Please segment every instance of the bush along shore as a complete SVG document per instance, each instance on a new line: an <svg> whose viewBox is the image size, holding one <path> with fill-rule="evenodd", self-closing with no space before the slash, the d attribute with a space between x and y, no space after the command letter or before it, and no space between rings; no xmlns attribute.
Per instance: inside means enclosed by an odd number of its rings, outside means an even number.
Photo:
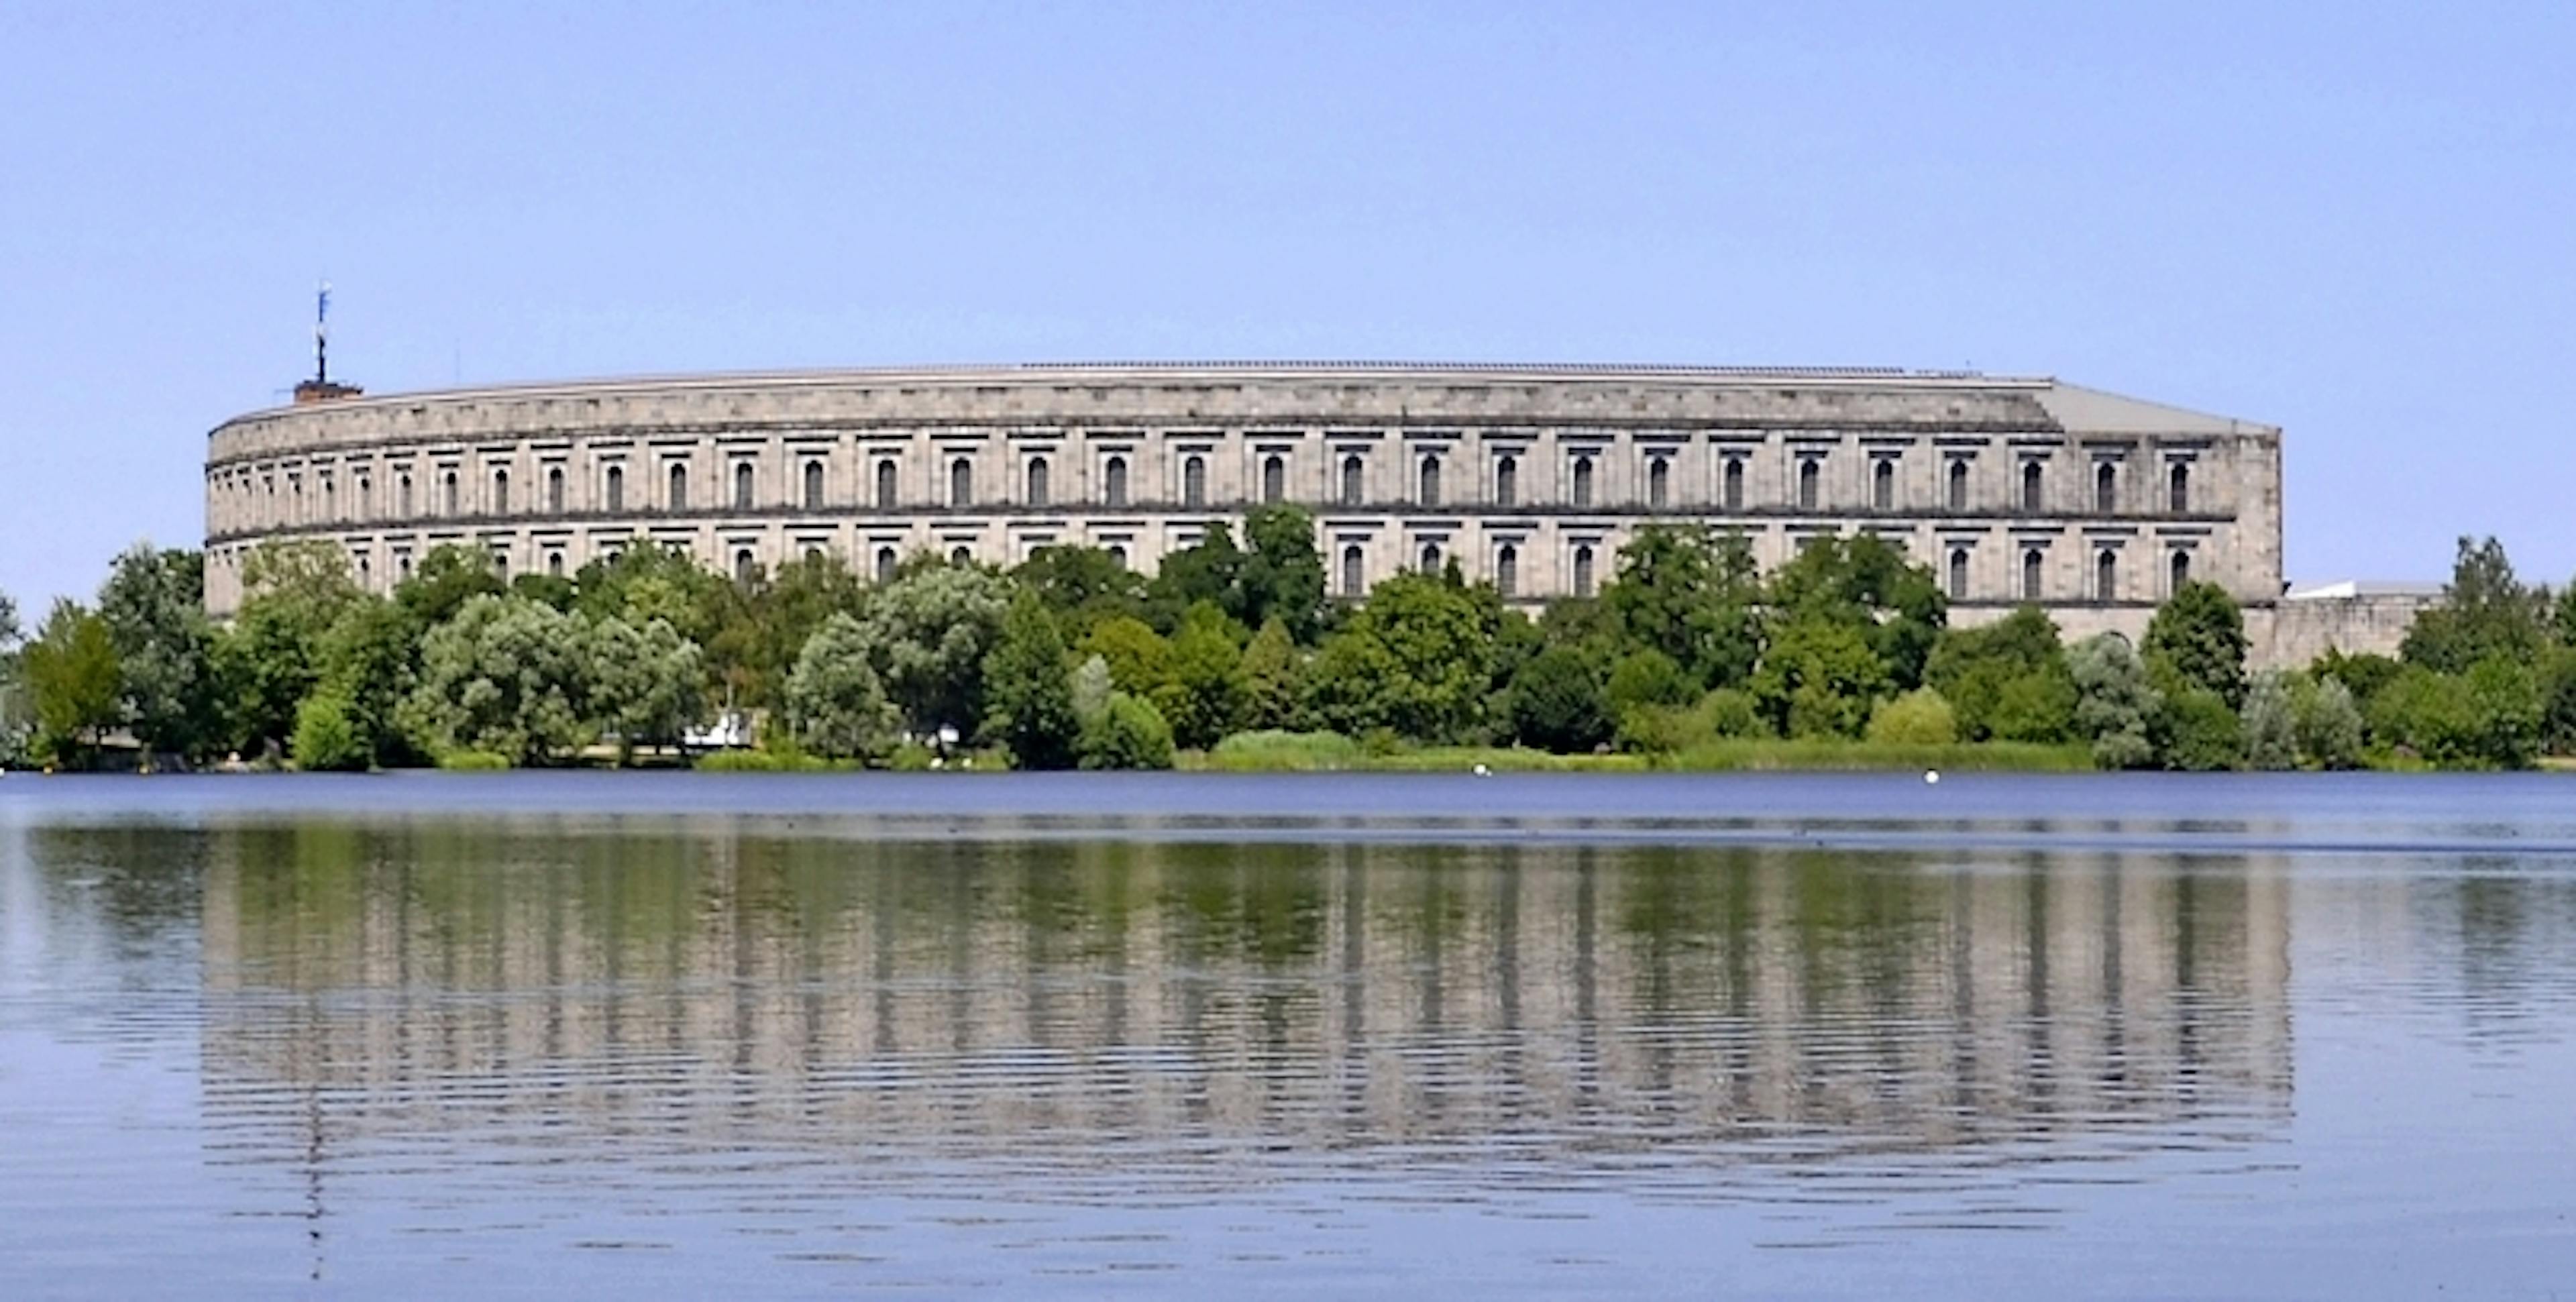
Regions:
<svg viewBox="0 0 2576 1302"><path fill-rule="evenodd" d="M2070 644L2036 607L1975 628L1953 628L1933 575L1878 538L1823 539L1765 575L1740 537L1689 525L1641 529L1597 596L1553 601L1534 619L1451 567L1390 577L1357 602L1330 600L1310 517L1278 506L1170 556L1149 580L1098 548L1051 547L1009 571L916 556L883 582L865 583L829 555L731 579L643 541L570 575L504 575L474 547L437 548L386 597L364 591L332 544L272 544L248 558L239 616L219 627L203 616L201 557L142 545L118 557L94 604L60 601L30 630L0 596L0 756L47 768L248 766L331 770L681 764L735 771L1199 768L1218 771L1486 770L2527 768L2576 751L2576 596L2522 583L2496 542L2462 541L2445 601L2421 617L2397 657L2329 655L2301 671L2248 673L2242 614L2219 587L2189 583L2158 611L2141 642L2103 635Z"/></svg>

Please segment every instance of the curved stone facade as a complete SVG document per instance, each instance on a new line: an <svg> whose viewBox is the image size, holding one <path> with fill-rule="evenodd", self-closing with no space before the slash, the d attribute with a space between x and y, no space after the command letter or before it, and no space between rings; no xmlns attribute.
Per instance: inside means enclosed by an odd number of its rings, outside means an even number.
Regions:
<svg viewBox="0 0 2576 1302"><path fill-rule="evenodd" d="M639 538L680 546L722 568L741 569L827 551L869 575L920 549L1008 565L1051 543L1094 543L1143 570L1253 505L1281 499L1313 510L1335 593L1355 592L1403 568L1451 561L1524 603L1597 588L1630 530L1653 520L1701 522L1744 531L1767 567L1813 537L1869 531L1897 541L1941 576L1961 623L1993 617L2034 596L2073 635L2108 627L2135 633L2181 574L2224 583L2263 625L2282 591L2280 430L2037 379L1863 369L1323 364L1106 364L860 371L621 380L345 398L244 415L212 431L207 462L207 603L220 616L238 605L242 560L266 539L319 537L340 543L369 587L390 589L428 549L450 541L488 547L508 572L572 570Z"/></svg>

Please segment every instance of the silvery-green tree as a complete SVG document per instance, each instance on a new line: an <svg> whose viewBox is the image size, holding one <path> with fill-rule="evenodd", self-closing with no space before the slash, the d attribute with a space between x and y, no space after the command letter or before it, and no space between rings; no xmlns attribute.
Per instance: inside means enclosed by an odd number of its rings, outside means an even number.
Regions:
<svg viewBox="0 0 2576 1302"><path fill-rule="evenodd" d="M485 594L470 598L451 619L431 630L422 642L420 677L401 714L406 728L432 756L464 750L494 753L520 764L548 764L589 741L592 734L585 722L585 634L578 618L526 599Z"/></svg>
<svg viewBox="0 0 2576 1302"><path fill-rule="evenodd" d="M954 564L926 566L870 591L861 621L882 688L916 733L927 735L947 726L970 736L983 720L983 660L998 641L1013 592L1008 578L981 566Z"/></svg>
<svg viewBox="0 0 2576 1302"><path fill-rule="evenodd" d="M867 626L846 614L835 614L807 641L787 679L785 691L788 725L802 749L828 758L876 761L893 750L903 721L899 709L888 700L874 665L876 654Z"/></svg>
<svg viewBox="0 0 2576 1302"><path fill-rule="evenodd" d="M2150 729L2162 708L2162 697L2149 682L2145 667L2126 638L2106 632L2080 642L2069 655L2069 667L2077 689L2075 720L2078 735L2089 741L2096 765L2110 770L2148 767L2157 759Z"/></svg>
<svg viewBox="0 0 2576 1302"><path fill-rule="evenodd" d="M591 622L584 632L586 707L593 723L617 739L621 763L631 759L637 746L675 746L704 712L702 651L663 619L650 619L640 628L614 615Z"/></svg>
<svg viewBox="0 0 2576 1302"><path fill-rule="evenodd" d="M2298 766L2299 750L2293 697L2287 678L2276 670L2256 674L2249 688L2241 716L2245 767L2256 770L2288 770Z"/></svg>

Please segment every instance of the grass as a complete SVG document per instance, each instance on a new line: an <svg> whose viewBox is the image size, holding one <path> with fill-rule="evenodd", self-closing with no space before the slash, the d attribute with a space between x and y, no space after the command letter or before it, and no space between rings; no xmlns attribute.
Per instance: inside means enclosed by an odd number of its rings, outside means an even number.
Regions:
<svg viewBox="0 0 2576 1302"><path fill-rule="evenodd" d="M861 766L855 760L833 760L797 752L764 750L725 750L699 756L693 766L697 771L724 773L840 772L857 770Z"/></svg>
<svg viewBox="0 0 2576 1302"><path fill-rule="evenodd" d="M2095 769L2088 746L2006 743L1890 744L1834 739L1749 738L1708 741L1677 753L1655 756L1655 768L1682 771L1910 771L2089 772Z"/></svg>
<svg viewBox="0 0 2576 1302"><path fill-rule="evenodd" d="M1181 768L1221 772L1426 772L1471 771L1480 765L1497 772L1790 771L2090 771L2093 767L2087 747L2002 743L1898 745L1841 740L1720 739L1671 753L1559 755L1520 747L1397 747L1375 751L1336 733L1255 732L1230 735L1209 752L1184 754Z"/></svg>

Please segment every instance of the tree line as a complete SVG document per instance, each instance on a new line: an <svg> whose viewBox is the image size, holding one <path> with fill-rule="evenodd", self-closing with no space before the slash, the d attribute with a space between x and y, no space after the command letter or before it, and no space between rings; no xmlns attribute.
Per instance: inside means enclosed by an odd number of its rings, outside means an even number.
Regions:
<svg viewBox="0 0 2576 1302"><path fill-rule="evenodd" d="M2576 596L2519 582L2500 544L2463 542L2444 601L2421 616L2397 657L2328 655L2302 671L2249 673L2243 614L2221 587L2193 582L2160 607L2138 644L2108 633L2068 645L2046 613L2029 606L1982 627L1954 628L1933 574L1878 537L1820 538L1766 576L1742 536L1687 524L1639 529L1597 597L1553 600L1534 619L1449 567L1388 577L1358 602L1330 600L1310 516L1282 505L1221 525L1144 577L1096 547L1050 546L1011 570L916 556L874 584L823 554L736 579L644 542L566 576L502 576L480 548L436 548L386 597L366 592L331 543L270 543L246 559L241 609L222 625L204 615L200 555L140 545L117 558L94 603L59 602L29 637L0 596L0 751L51 766L90 766L112 741L165 764L284 763L308 769L665 762L687 758L690 735L721 716L757 720L758 750L715 759L738 767L809 765L1160 768L1187 752L1306 737L1368 747L1517 746L1569 755L1621 750L1684 766L1712 749L1783 739L1860 747L1982 745L2078 748L2101 768L2527 767L2545 751L2576 752Z"/></svg>

